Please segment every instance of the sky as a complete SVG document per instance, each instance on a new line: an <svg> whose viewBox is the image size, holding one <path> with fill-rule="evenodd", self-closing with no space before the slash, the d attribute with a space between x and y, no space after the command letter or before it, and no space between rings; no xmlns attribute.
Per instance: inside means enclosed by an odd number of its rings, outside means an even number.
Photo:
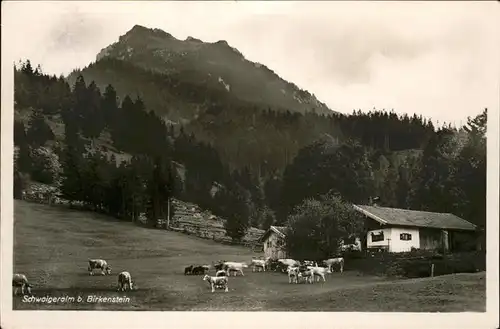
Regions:
<svg viewBox="0 0 500 329"><path fill-rule="evenodd" d="M161 29L182 40L190 36L209 42L224 40L237 49L249 60L264 64L283 78L312 93L332 109L344 113L351 113L353 109L365 111L376 109L393 110L398 113L419 114L440 125L445 122L457 125L465 123L468 116L476 116L486 107L491 111L498 111L500 95L500 6L495 2L421 2L301 1L287 2L283 1L165 2L122 2L118 1L90 2L2 1L2 27L17 41L8 43L13 60L30 59L33 64L41 64L43 71L50 74L67 74L76 68L82 68L92 62L101 49L116 41L136 24Z"/></svg>

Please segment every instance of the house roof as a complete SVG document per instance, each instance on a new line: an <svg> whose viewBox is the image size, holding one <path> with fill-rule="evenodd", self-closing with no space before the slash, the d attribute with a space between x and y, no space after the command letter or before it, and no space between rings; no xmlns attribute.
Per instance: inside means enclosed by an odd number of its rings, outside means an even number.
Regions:
<svg viewBox="0 0 500 329"><path fill-rule="evenodd" d="M477 229L477 226L457 216L450 213L440 213L421 211L393 208L375 206L359 205L353 205L354 209L375 220L384 225L396 225L418 227L432 228L447 229L466 230L472 231Z"/></svg>
<svg viewBox="0 0 500 329"><path fill-rule="evenodd" d="M285 233L287 228L284 226L270 226L270 227L263 235L259 240L261 242L267 239L267 238L271 233L275 233L279 236L283 238L287 237Z"/></svg>

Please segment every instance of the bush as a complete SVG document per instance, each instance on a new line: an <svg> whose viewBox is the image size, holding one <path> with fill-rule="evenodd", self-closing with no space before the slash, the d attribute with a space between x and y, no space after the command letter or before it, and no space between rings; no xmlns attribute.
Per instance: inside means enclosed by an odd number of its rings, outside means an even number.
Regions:
<svg viewBox="0 0 500 329"><path fill-rule="evenodd" d="M362 251L356 250L350 250L342 253L342 258L343 256L345 260L361 259L365 259L367 257L367 253Z"/></svg>
<svg viewBox="0 0 500 329"><path fill-rule="evenodd" d="M40 147L32 150L31 157L32 161L31 174L31 179L38 182L46 184L52 184L57 178L60 172L60 164L56 155L48 149L44 147Z"/></svg>
<svg viewBox="0 0 500 329"><path fill-rule="evenodd" d="M473 273L479 271L484 271L486 267L486 257L484 251L480 251L456 253L445 255L432 251L415 250L410 252L402 253L376 253L372 255L365 252L365 256L361 256L357 259L353 258L346 258L346 269L355 269L368 274L410 278L427 277L431 275L431 264L434 264L434 276L457 273Z"/></svg>

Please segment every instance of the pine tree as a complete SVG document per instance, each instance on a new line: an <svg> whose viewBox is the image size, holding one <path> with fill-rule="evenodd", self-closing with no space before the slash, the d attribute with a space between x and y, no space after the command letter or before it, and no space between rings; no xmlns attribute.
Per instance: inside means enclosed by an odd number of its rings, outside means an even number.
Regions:
<svg viewBox="0 0 500 329"><path fill-rule="evenodd" d="M83 201L84 198L83 193L83 183L82 179L81 172L82 159L81 154L76 151L75 147L70 144L66 146L66 147L63 153L63 168L61 190L62 198L71 201L69 202L78 201Z"/></svg>
<svg viewBox="0 0 500 329"><path fill-rule="evenodd" d="M62 174L61 189L62 198L71 201L84 201L83 190L83 175L84 165L85 165L83 156L85 149L81 141L77 131L74 127L72 121L68 121L65 125L65 132L64 141L65 147L61 152L60 157L63 170Z"/></svg>
<svg viewBox="0 0 500 329"><path fill-rule="evenodd" d="M148 183L149 215L148 217L152 226L157 225L158 219L166 219L168 223L169 202L174 188L173 182L168 179L173 177L169 172L168 166L165 165L165 160L158 156L155 160L151 178Z"/></svg>
<svg viewBox="0 0 500 329"><path fill-rule="evenodd" d="M102 101L100 91L93 80L89 85L86 90L86 101L87 107L83 113L84 117L84 131L85 136L92 138L97 138L105 127L105 124L103 112L101 106Z"/></svg>
<svg viewBox="0 0 500 329"><path fill-rule="evenodd" d="M51 129L46 122L43 113L39 110L34 110L30 118L30 126L27 131L26 135L28 142L32 147L37 148L41 146L45 145L46 142L50 140L54 140L55 137Z"/></svg>
<svg viewBox="0 0 500 329"><path fill-rule="evenodd" d="M117 95L115 90L113 86L109 84L106 88L102 98L102 102L101 107L104 121L107 127L110 127L112 132L115 132L116 122L118 118L118 110Z"/></svg>
<svg viewBox="0 0 500 329"><path fill-rule="evenodd" d="M230 212L230 216L227 217L224 226L226 233L233 241L238 242L242 240L246 233L250 225L249 219L250 213L250 206L249 208L250 197L249 193L241 186L237 185L232 191L231 195Z"/></svg>

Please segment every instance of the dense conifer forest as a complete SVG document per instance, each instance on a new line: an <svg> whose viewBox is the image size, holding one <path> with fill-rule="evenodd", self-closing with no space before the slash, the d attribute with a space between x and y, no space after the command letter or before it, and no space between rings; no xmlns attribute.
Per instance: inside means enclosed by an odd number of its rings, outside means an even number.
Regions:
<svg viewBox="0 0 500 329"><path fill-rule="evenodd" d="M140 96L119 97L112 83L100 89L94 81L86 81L81 74L71 86L65 78L44 74L39 66L35 69L28 60L15 67L15 109L14 140L16 148L14 179L14 197L20 198L27 182L35 181L60 187L60 197L73 202L83 202L87 208L129 221L136 221L141 213L145 213L151 224L155 225L156 219L167 216L167 200L172 197L195 203L228 220L226 226L229 235L238 241L250 226L266 229L271 224L283 225L304 200L331 193L340 195L347 203L368 203L373 196L380 197L379 205L402 208L453 213L485 229L486 219L486 108L462 127L437 126L418 115L408 116L385 111L322 114L277 110L265 105L222 102L206 111L198 114L187 123L173 123L151 110Z"/></svg>

